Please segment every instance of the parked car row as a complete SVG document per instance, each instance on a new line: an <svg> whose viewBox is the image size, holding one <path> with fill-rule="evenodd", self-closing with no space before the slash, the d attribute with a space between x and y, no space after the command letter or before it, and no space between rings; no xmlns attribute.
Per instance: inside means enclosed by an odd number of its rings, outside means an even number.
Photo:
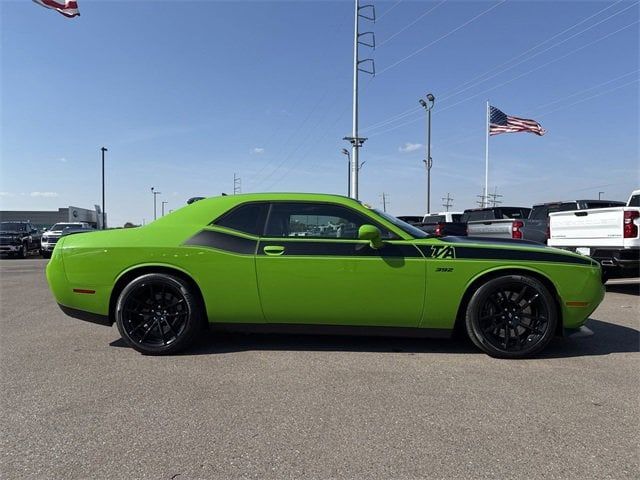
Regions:
<svg viewBox="0 0 640 480"><path fill-rule="evenodd" d="M74 233L93 230L89 224L84 222L63 222L54 224L51 228L43 232L39 230L29 221L5 221L0 223L0 254L22 258L26 258L29 254L40 254L45 258L49 258L57 241L62 235L66 235Z"/></svg>
<svg viewBox="0 0 640 480"><path fill-rule="evenodd" d="M596 259L610 276L640 276L640 239L638 231L640 212L640 190L636 190L631 195L627 203L607 200L577 200L535 204L533 208L521 207L493 207L470 209L459 212L444 212L425 215L420 221L409 222L428 233L440 237L453 235L460 236L526 240L542 243L584 254Z"/></svg>

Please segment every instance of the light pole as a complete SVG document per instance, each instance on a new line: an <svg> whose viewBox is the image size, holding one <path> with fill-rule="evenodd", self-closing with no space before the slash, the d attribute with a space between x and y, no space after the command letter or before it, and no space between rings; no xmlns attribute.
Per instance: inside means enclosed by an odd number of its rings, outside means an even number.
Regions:
<svg viewBox="0 0 640 480"><path fill-rule="evenodd" d="M157 195L161 194L161 192L155 191L155 187L151 187L151 191L153 195L154 201L154 220L158 219L157 218L157 216L156 199Z"/></svg>
<svg viewBox="0 0 640 480"><path fill-rule="evenodd" d="M341 151L343 154L347 156L348 162L347 182L348 186L348 192L347 196L351 198L351 159L350 152L345 148L344 147Z"/></svg>
<svg viewBox="0 0 640 480"><path fill-rule="evenodd" d="M606 192L603 192L599 191L598 194L598 200L601 200L601 195L605 193Z"/></svg>
<svg viewBox="0 0 640 480"><path fill-rule="evenodd" d="M420 99L419 104L427 111L427 131L426 154L426 158L424 161L427 174L427 192L426 197L427 209L427 213L430 213L430 194L431 178L430 173L432 165L432 160L430 152L431 148L431 111L434 105L435 99L434 95L429 92L426 96L427 101Z"/></svg>
<svg viewBox="0 0 640 480"><path fill-rule="evenodd" d="M102 218L102 229L105 229L105 172L105 152L108 151L106 147L101 147L102 165L102 210L101 214Z"/></svg>
<svg viewBox="0 0 640 480"><path fill-rule="evenodd" d="M162 201L161 204L161 208L162 216L166 215L165 214L165 204L169 203L167 202L169 201Z"/></svg>

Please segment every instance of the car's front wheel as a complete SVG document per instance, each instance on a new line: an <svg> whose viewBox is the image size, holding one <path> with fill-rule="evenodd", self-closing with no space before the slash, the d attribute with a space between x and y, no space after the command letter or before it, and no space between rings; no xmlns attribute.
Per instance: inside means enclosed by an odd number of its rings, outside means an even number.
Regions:
<svg viewBox="0 0 640 480"><path fill-rule="evenodd" d="M192 344L203 324L202 311L196 296L189 285L182 279L171 275L160 273L149 273L136 278L124 287L117 300L115 313L117 326L122 337L132 347L142 353L151 355L172 354L188 348Z"/></svg>
<svg viewBox="0 0 640 480"><path fill-rule="evenodd" d="M473 343L491 356L502 358L523 358L537 353L547 345L555 333L558 319L557 309L552 294L538 279L525 275L506 275L491 279L479 287L470 299L466 312L466 330Z"/></svg>
<svg viewBox="0 0 640 480"><path fill-rule="evenodd" d="M18 257L23 259L27 257L28 255L28 247L26 243L23 243L20 248L19 252L18 253Z"/></svg>

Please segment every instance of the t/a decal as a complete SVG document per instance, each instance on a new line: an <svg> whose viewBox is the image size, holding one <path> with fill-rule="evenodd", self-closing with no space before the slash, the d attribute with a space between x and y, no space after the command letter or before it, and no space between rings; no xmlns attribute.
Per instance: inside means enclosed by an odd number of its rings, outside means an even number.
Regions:
<svg viewBox="0 0 640 480"><path fill-rule="evenodd" d="M455 248L452 246L430 246L423 250L427 258L452 259L456 258L455 252Z"/></svg>

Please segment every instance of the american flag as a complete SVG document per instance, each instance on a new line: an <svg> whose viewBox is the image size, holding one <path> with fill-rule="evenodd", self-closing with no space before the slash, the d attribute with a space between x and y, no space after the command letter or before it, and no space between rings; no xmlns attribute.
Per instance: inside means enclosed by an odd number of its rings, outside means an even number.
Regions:
<svg viewBox="0 0 640 480"><path fill-rule="evenodd" d="M507 115L496 107L490 106L489 135L497 135L502 133L523 132L527 131L535 134L541 136L547 132L537 121Z"/></svg>
<svg viewBox="0 0 640 480"><path fill-rule="evenodd" d="M77 2L73 0L65 0L61 1L51 0L32 0L36 3L46 8L52 9L57 11L63 15L67 17L72 18L80 15L78 7Z"/></svg>

